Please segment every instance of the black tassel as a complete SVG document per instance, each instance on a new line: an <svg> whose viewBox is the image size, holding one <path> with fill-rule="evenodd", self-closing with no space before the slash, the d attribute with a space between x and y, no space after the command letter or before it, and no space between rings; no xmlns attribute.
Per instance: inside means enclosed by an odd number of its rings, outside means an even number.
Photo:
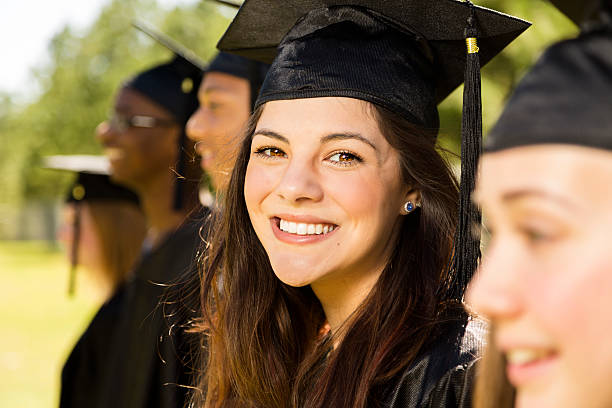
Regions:
<svg viewBox="0 0 612 408"><path fill-rule="evenodd" d="M481 221L481 210L471 201L471 195L474 190L479 157L481 153L482 129L482 113L480 63L477 42L478 34L475 7L469 2L471 9L471 14L468 20L465 32L467 51L463 100L460 195L459 210L459 218L455 241L454 266L454 274L450 289L450 298L456 300L462 300L465 290L477 267L480 257L480 237L479 228Z"/></svg>
<svg viewBox="0 0 612 408"><path fill-rule="evenodd" d="M72 228L73 228L73 234L72 239L69 276L68 289L68 296L73 297L75 293L76 281L76 275L78 263L78 255L80 242L81 224L81 213L82 209L80 201L74 201L74 208L75 210Z"/></svg>

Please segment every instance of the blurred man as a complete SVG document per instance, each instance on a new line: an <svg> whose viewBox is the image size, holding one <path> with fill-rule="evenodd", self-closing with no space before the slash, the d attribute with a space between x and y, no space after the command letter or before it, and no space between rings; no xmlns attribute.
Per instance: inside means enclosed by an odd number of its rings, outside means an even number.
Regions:
<svg viewBox="0 0 612 408"><path fill-rule="evenodd" d="M208 173L213 189L220 189L232 168L235 140L239 138L248 120L269 66L238 56L221 52L212 61L200 86L198 94L200 105L187 124L187 134L196 144L196 150L201 157L201 167Z"/></svg>

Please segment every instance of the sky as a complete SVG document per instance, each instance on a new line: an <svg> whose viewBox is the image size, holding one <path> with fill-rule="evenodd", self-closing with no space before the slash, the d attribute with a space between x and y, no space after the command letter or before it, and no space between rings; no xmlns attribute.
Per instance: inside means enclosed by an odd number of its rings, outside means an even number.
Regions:
<svg viewBox="0 0 612 408"><path fill-rule="evenodd" d="M17 96L26 94L35 89L29 80L32 67L43 64L48 60L47 46L52 37L67 24L77 29L85 28L95 20L103 6L111 1L109 0L0 0L0 49L2 53L0 60L0 93L4 92L13 94ZM166 7L194 3L198 0L158 0L158 3Z"/></svg>

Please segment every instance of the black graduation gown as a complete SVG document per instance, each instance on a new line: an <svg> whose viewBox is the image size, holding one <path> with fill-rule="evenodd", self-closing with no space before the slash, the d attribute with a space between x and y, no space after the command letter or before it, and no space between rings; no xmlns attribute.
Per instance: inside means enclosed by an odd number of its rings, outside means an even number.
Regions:
<svg viewBox="0 0 612 408"><path fill-rule="evenodd" d="M135 270L133 279L126 285L125 298L119 323L112 340L112 353L109 357L109 364L114 376L105 378L104 393L94 406L120 408L181 408L184 404L188 389L184 387L192 383L182 354L185 350L185 337L180 329L172 330L168 316L176 312L162 303L167 292L168 284L189 279L196 274L196 255L200 242L198 231L201 223L189 221L169 236L158 247L142 258Z"/></svg>
<svg viewBox="0 0 612 408"><path fill-rule="evenodd" d="M476 362L484 343L485 328L483 322L476 320L470 320L463 336L457 341L457 336L451 332L435 343L403 373L392 389L386 403L385 408L471 408ZM458 324L454 332L464 331Z"/></svg>
<svg viewBox="0 0 612 408"><path fill-rule="evenodd" d="M160 245L142 257L135 269L133 278L123 285L99 311L73 350L63 370L60 408L85 407L182 408L187 395L187 389L179 385L191 385L188 369L183 363L183 354L188 354L186 335L178 328L170 332L170 321L177 323L176 315L173 319L167 319L165 315L175 313L171 306L167 307L158 303L165 298L168 283L180 281L197 281L195 259L200 242L198 231L201 222L189 221L164 239ZM186 320L184 312L180 316Z"/></svg>
<svg viewBox="0 0 612 408"><path fill-rule="evenodd" d="M90 406L92 400L96 400L101 394L101 379L112 375L107 364L107 358L111 351L109 339L116 327L122 308L122 304L125 297L125 287L120 287L100 308L71 352L63 368L61 378L60 408L85 407Z"/></svg>

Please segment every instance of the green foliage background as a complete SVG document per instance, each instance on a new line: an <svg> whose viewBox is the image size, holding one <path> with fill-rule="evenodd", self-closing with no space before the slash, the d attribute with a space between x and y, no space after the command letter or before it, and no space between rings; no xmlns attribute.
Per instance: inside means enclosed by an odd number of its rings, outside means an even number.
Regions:
<svg viewBox="0 0 612 408"><path fill-rule="evenodd" d="M112 0L102 11L97 20L83 32L76 32L70 27L66 27L55 36L49 45L51 61L49 65L38 67L34 79L41 91L40 96L26 105L20 105L13 102L10 95L0 95L0 218L2 208L18 206L31 199L51 199L60 196L65 188L68 176L39 168L43 156L54 154L100 154L100 149L93 136L96 125L103 120L111 105L114 92L122 81L140 70L170 58L168 51L130 26L134 17L152 24L193 50L206 61L213 55L216 42L228 24L231 9L206 0L194 5L168 10L161 9L154 0ZM477 0L477 4L496 9L535 22L534 26L491 63L483 69L483 106L485 131L494 123L513 87L546 46L559 39L572 35L577 31L569 21L544 0ZM457 152L462 97L460 88L440 105L442 126L441 141L445 147Z"/></svg>

